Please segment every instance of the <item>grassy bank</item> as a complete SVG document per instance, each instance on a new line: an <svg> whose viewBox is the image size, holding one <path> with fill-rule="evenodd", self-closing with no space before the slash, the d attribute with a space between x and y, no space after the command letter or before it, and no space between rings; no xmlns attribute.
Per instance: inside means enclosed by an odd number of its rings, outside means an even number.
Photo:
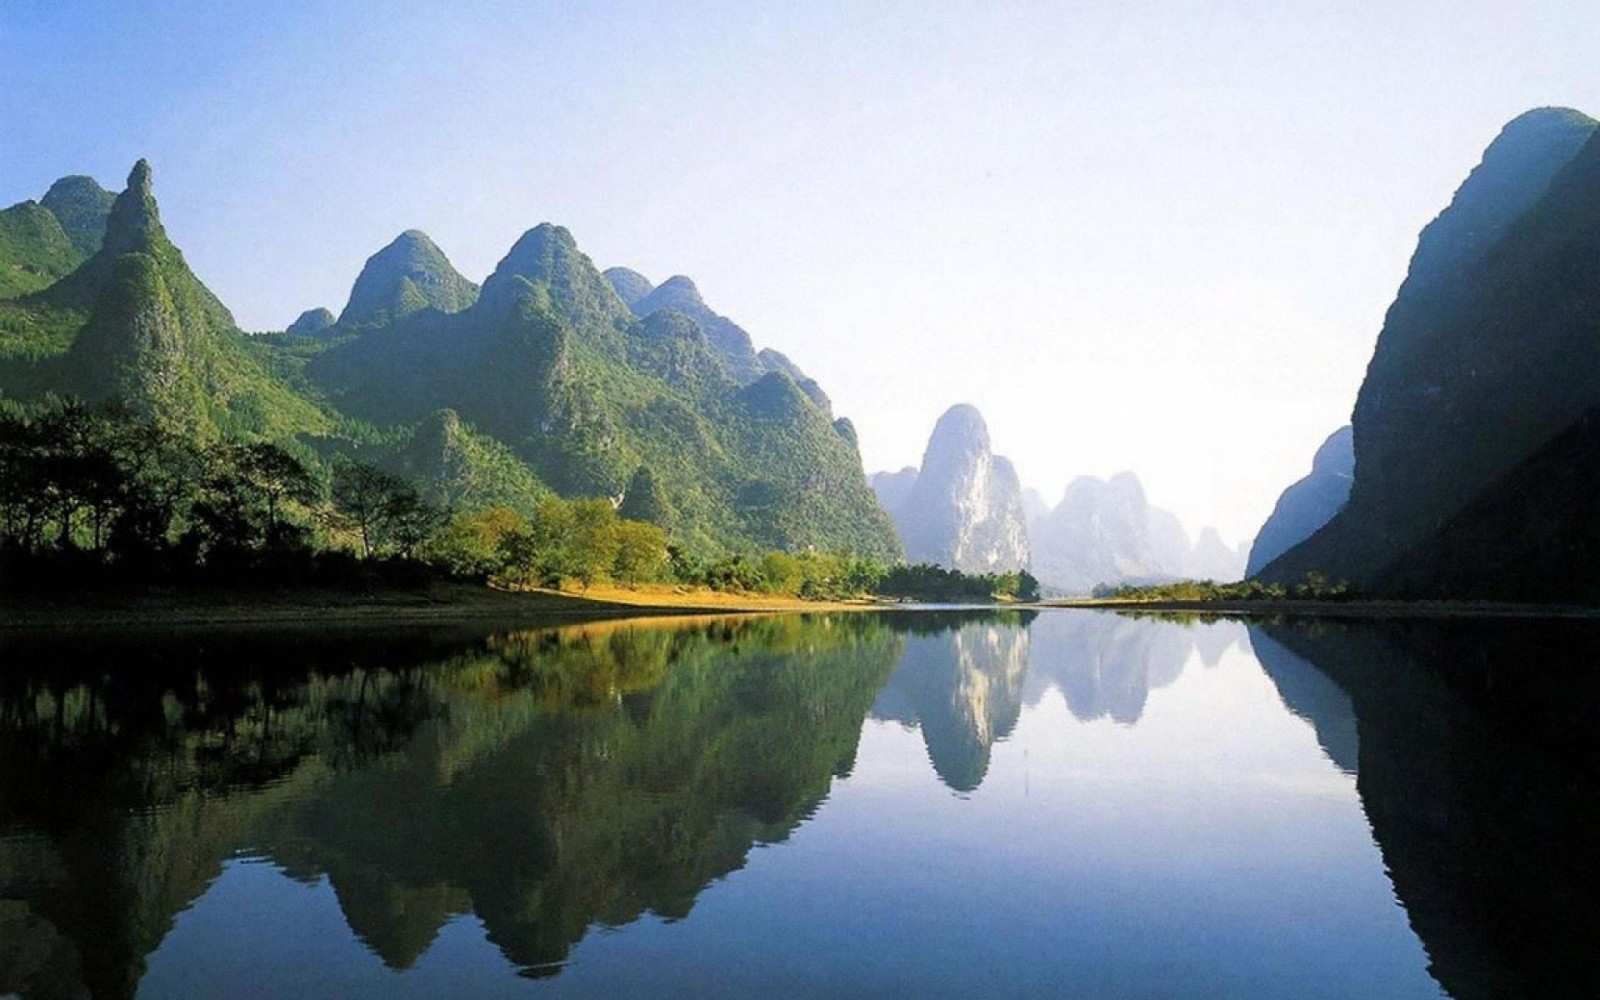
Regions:
<svg viewBox="0 0 1600 1000"><path fill-rule="evenodd" d="M585 592L538 589L508 591L471 583L442 581L411 587L391 587L368 590L296 588L289 589L165 590L29 598L10 595L0 599L0 628L112 628L236 624L308 625L398 622L444 622L458 620L492 620L512 624L669 614L778 612L858 610L890 606L870 601L830 602L762 594L736 594L700 588L660 585L632 589L598 585Z"/></svg>

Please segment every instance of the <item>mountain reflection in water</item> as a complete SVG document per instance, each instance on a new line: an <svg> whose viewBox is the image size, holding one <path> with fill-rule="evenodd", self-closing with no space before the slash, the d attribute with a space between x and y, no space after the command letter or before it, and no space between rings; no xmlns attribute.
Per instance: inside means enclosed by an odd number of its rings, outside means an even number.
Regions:
<svg viewBox="0 0 1600 1000"><path fill-rule="evenodd" d="M1073 612L819 615L592 623L513 633L426 630L330 635L207 632L178 637L7 637L0 646L0 991L40 998L205 992L185 958L228 893L253 892L244 908L274 906L240 861L266 861L281 885L326 886L355 941L400 976L374 988L310 979L328 994L389 991L423 975L446 927L477 931L523 984L586 990L569 963L581 942L615 956L635 947L633 982L689 993L761 983L781 992L916 990L918 968L946 962L1002 992L1061 992L1077 981L1101 995L1285 990L1300 966L1326 994L1496 996L1590 995L1595 984L1597 870L1586 841L1596 826L1593 659L1600 632L1582 624L1210 625ZM1382 922L1384 900L1363 890L1328 889L1327 913L1301 910L1303 940L1273 926L1290 871L1251 873L1251 848L1226 848L1229 837L1282 837L1282 859L1326 837L1350 774L1376 844L1322 848L1364 886L1385 867L1416 938ZM1225 745L1181 787L1216 813L1183 819L1173 775L1141 770L1130 788L1106 747L1152 752L1140 723L1166 688L1197 711L1245 710L1279 742L1248 767ZM782 927L764 968L702 942L714 979L674 978L655 928L688 919L720 883L727 901ZM835 895L858 908L966 887L974 921L913 906L877 924L878 944L838 936L866 915L823 910ZM1147 872L1093 863L1175 823L1192 822L1191 849L1238 850L1208 867L1151 841ZM964 811L995 818L989 885L976 887L948 860ZM1259 948L1225 947L1173 891L1213 899L1248 935L1283 939L1279 965L1263 968ZM894 784L897 732L918 739L950 805ZM1154 934L1153 912L1186 938L1164 961L1105 949ZM993 955L917 952L925 921ZM1308 724L1313 757L1279 773L1273 755ZM1173 701L1159 750L1184 754L1190 720ZM756 880L730 881L763 845L784 844ZM1230 812L1259 799L1274 812L1229 830ZM898 862L929 866L916 892L889 873ZM260 995L305 991L306 979L257 982ZM1084 790L1098 787L1124 805L1102 818ZM1315 801L1299 835L1285 809ZM1191 691L1185 671L1218 678ZM1008 948L1034 957L1007 965Z"/></svg>

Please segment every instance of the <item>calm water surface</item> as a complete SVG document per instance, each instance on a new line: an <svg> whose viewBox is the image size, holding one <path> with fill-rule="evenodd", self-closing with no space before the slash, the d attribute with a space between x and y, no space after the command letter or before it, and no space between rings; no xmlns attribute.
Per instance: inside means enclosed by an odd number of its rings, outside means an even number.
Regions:
<svg viewBox="0 0 1600 1000"><path fill-rule="evenodd" d="M1574 623L1202 624L1062 611L1037 614L865 614L591 624L522 632L427 630L320 636L249 633L111 639L13 636L0 641L0 992L28 997L714 995L1205 997L1528 997L1600 995L1600 875L1592 844L1600 827L1594 742L1600 629Z"/></svg>

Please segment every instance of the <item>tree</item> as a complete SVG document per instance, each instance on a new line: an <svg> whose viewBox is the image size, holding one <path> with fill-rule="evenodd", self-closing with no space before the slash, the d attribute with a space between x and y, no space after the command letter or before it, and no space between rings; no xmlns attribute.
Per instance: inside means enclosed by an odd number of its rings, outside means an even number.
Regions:
<svg viewBox="0 0 1600 1000"><path fill-rule="evenodd" d="M567 548L567 560L572 574L578 578L586 590L616 563L619 543L616 510L606 498L576 500L571 503L572 527Z"/></svg>
<svg viewBox="0 0 1600 1000"><path fill-rule="evenodd" d="M513 549L508 543L514 537L527 535L528 523L520 514L508 507L496 506L472 513L458 515L431 541L430 556L454 575L481 578L504 572L508 566Z"/></svg>
<svg viewBox="0 0 1600 1000"><path fill-rule="evenodd" d="M666 565L668 557L665 531L657 525L639 521L619 520L616 525L617 551L613 569L617 577L630 587L657 576Z"/></svg>
<svg viewBox="0 0 1600 1000"><path fill-rule="evenodd" d="M269 442L259 442L232 449L235 466L241 483L260 498L266 509L266 540L269 546L279 544L285 537L283 509L288 502L307 504L315 503L319 492L316 481L305 466L282 448Z"/></svg>
<svg viewBox="0 0 1600 1000"><path fill-rule="evenodd" d="M364 557L370 558L376 545L381 539L388 515L396 497L409 488L397 477L372 465L355 461L347 461L335 466L331 486L331 502L360 536Z"/></svg>

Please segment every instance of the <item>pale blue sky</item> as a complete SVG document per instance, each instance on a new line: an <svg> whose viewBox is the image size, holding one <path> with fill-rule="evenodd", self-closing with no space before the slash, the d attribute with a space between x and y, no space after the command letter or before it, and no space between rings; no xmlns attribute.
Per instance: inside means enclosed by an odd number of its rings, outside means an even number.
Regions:
<svg viewBox="0 0 1600 1000"><path fill-rule="evenodd" d="M1327 433L1346 420L1375 338L1415 240L1505 121L1531 107L1557 103L1600 114L1600 6L1592 3L808 3L802 4L112 3L0 0L0 203L38 196L57 175L87 172L118 188L135 158L150 157L167 224L193 265L248 329L280 328L307 306L340 307L364 258L409 226L429 231L463 272L480 281L521 232L545 219L567 225L597 264L694 277L711 304L812 372L858 426L869 470L915 463L935 418L952 402L973 402L987 415L996 444L1052 502L1073 475L1135 469L1155 501L1234 540L1248 537Z"/></svg>

